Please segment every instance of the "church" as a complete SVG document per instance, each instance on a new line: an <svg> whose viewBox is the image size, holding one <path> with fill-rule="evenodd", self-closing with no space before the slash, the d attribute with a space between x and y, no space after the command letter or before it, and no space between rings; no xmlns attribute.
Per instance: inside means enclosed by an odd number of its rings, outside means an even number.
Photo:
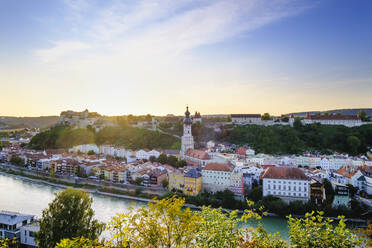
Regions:
<svg viewBox="0 0 372 248"><path fill-rule="evenodd" d="M194 149L194 140L192 134L192 121L190 117L190 113L187 105L186 109L185 116L183 123L184 123L183 135L181 139L181 158L185 160L185 156L188 149Z"/></svg>

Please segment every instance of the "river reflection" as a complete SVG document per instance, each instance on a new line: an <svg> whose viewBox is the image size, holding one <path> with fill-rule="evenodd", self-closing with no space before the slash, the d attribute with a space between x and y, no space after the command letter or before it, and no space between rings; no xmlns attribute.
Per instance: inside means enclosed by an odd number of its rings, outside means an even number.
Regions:
<svg viewBox="0 0 372 248"><path fill-rule="evenodd" d="M54 199L54 193L62 189L40 183L36 183L20 179L14 176L0 175L0 210L14 211L29 214L33 214L39 217L42 215L42 210L48 207L48 203ZM93 207L97 219L104 222L108 222L115 213L125 212L130 206L137 207L142 206L146 203L139 202L135 202L128 200L104 196L96 194L93 194ZM288 227L286 222L284 219L272 217L265 217L262 221L264 227L271 233L279 232L284 239L288 239ZM241 226L257 226L257 221L250 221L247 223L242 223Z"/></svg>

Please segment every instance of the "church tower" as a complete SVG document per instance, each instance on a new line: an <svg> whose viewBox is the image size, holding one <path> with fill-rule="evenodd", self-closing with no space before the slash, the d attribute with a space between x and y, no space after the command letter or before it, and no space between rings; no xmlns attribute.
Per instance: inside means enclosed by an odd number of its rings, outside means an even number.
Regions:
<svg viewBox="0 0 372 248"><path fill-rule="evenodd" d="M187 106L185 114L184 122L184 126L183 135L181 141L181 158L184 159L186 152L189 148L194 149L194 142L192 134L192 121L190 117L190 113Z"/></svg>

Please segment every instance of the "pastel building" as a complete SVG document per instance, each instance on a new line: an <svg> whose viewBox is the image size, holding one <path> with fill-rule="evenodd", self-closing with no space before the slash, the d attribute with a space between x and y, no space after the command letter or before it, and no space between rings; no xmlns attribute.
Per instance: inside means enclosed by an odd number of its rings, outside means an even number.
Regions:
<svg viewBox="0 0 372 248"><path fill-rule="evenodd" d="M274 167L270 167L265 170L261 176L263 183L263 196L272 195L283 199L288 202L295 200L308 201L310 197L310 180L304 173L301 169L297 168Z"/></svg>

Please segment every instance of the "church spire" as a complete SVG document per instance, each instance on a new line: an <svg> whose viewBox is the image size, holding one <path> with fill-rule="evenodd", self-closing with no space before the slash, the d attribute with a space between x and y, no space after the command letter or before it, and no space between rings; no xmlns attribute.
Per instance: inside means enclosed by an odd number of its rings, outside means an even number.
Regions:
<svg viewBox="0 0 372 248"><path fill-rule="evenodd" d="M190 117L190 113L188 107L188 105L187 105L185 114L184 123L184 124L191 125L192 123L192 121Z"/></svg>

